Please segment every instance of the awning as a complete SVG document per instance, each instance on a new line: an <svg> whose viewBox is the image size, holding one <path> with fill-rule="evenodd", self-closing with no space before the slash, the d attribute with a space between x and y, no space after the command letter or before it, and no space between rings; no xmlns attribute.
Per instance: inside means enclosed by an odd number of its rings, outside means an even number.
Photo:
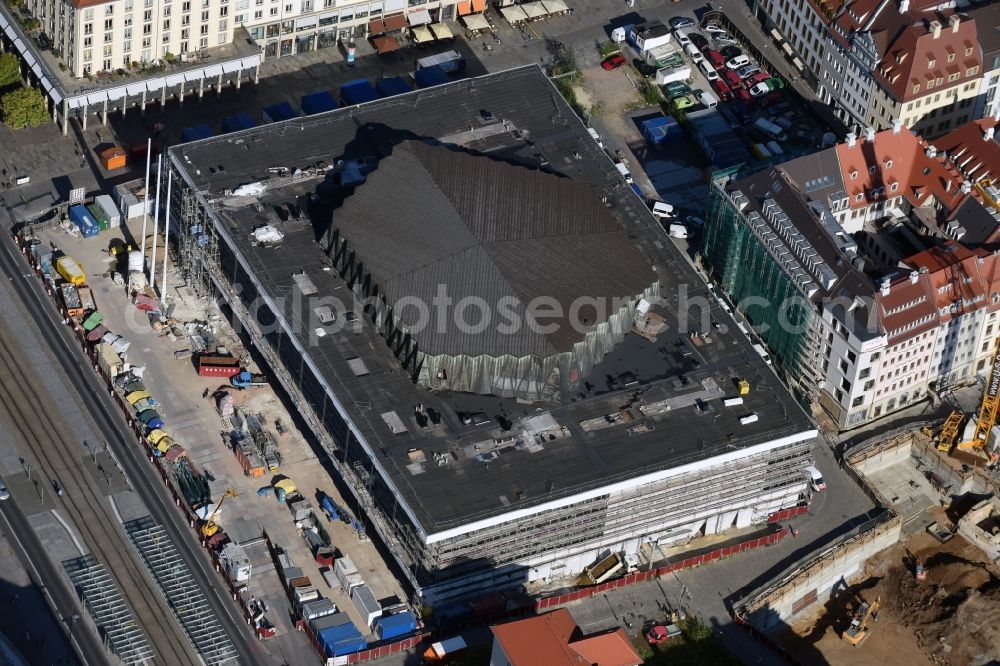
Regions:
<svg viewBox="0 0 1000 666"><path fill-rule="evenodd" d="M775 28L770 29L770 35L773 40L779 43L783 41L783 38L780 32Z"/></svg>
<svg viewBox="0 0 1000 666"><path fill-rule="evenodd" d="M536 0L535 2L531 2L520 5L521 8L525 13L528 19L532 20L544 17L547 13L547 12L540 1Z"/></svg>
<svg viewBox="0 0 1000 666"><path fill-rule="evenodd" d="M431 18L429 12L426 10L419 10L414 12L413 12L406 15L410 26L420 26L431 23Z"/></svg>
<svg viewBox="0 0 1000 666"><path fill-rule="evenodd" d="M430 42L434 40L432 33L426 27L418 26L411 29L414 41L419 44Z"/></svg>
<svg viewBox="0 0 1000 666"><path fill-rule="evenodd" d="M443 23L440 23L429 26L434 36L438 40L453 39L454 37L453 33L447 25Z"/></svg>
<svg viewBox="0 0 1000 666"><path fill-rule="evenodd" d="M385 36L381 37L373 38L372 42L379 54L387 54L402 48L400 43L394 36Z"/></svg>
<svg viewBox="0 0 1000 666"><path fill-rule="evenodd" d="M486 0L472 0L472 12L481 12L485 11L486 5Z"/></svg>
<svg viewBox="0 0 1000 666"><path fill-rule="evenodd" d="M374 19L369 22L368 27L368 33L375 36L384 34L386 31L385 26L385 22L381 19Z"/></svg>
<svg viewBox="0 0 1000 666"><path fill-rule="evenodd" d="M407 27L407 21L405 15L401 14L398 14L384 17L385 31L388 33L399 31Z"/></svg>
<svg viewBox="0 0 1000 666"><path fill-rule="evenodd" d="M523 22L527 20L527 16L521 6L514 5L509 7L504 7L500 9L501 14L505 20L512 25Z"/></svg>
<svg viewBox="0 0 1000 666"><path fill-rule="evenodd" d="M468 15L461 18L462 23L470 30L477 31L489 29L489 23L482 15L478 14Z"/></svg>
<svg viewBox="0 0 1000 666"><path fill-rule="evenodd" d="M563 0L542 0L542 3L549 13L554 14L567 12L569 9Z"/></svg>
<svg viewBox="0 0 1000 666"><path fill-rule="evenodd" d="M471 4L471 0L467 0L457 3L457 15L461 17L468 15L472 12Z"/></svg>

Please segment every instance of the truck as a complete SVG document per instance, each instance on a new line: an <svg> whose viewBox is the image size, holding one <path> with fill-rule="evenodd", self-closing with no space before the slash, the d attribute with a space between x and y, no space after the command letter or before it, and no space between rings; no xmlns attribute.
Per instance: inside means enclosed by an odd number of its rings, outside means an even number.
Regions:
<svg viewBox="0 0 1000 666"><path fill-rule="evenodd" d="M240 360L235 357L226 355L200 354L197 359L197 371L200 376L217 377L231 377L239 373L241 369Z"/></svg>
<svg viewBox="0 0 1000 666"><path fill-rule="evenodd" d="M454 50L450 50L444 52L418 59L415 68L417 71L436 66L446 73L451 73L464 70L465 66L465 59L460 53Z"/></svg>
<svg viewBox="0 0 1000 666"><path fill-rule="evenodd" d="M776 124L762 117L757 119L754 123L754 127L764 133L768 138L779 141L785 141L787 137L783 129Z"/></svg>
<svg viewBox="0 0 1000 666"><path fill-rule="evenodd" d="M251 372L245 369L241 369L238 373L230 377L230 382L233 387L242 390L253 387L260 387L268 385L268 380L265 375Z"/></svg>
<svg viewBox="0 0 1000 666"><path fill-rule="evenodd" d="M668 43L671 38L671 33L668 27L658 20L653 20L631 26L627 36L630 43L641 53L651 49Z"/></svg>
<svg viewBox="0 0 1000 666"><path fill-rule="evenodd" d="M691 70L690 66L679 66L681 67L665 68L658 69L655 76L657 85L665 85L674 82L685 82L691 79Z"/></svg>
<svg viewBox="0 0 1000 666"><path fill-rule="evenodd" d="M623 560L618 553L612 553L599 560L593 565L585 569L583 576L580 583L594 585L600 584L610 579L623 570L625 565Z"/></svg>
<svg viewBox="0 0 1000 666"><path fill-rule="evenodd" d="M425 662L434 663L440 663L457 658L466 652L468 648L467 644L461 636L456 636L433 643L424 653L423 656Z"/></svg>

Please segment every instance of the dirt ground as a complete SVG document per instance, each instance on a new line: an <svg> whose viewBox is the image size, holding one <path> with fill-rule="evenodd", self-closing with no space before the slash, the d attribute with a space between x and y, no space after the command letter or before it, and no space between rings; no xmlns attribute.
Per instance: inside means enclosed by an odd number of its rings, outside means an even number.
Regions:
<svg viewBox="0 0 1000 666"><path fill-rule="evenodd" d="M832 664L905 664L912 666L935 664L950 666L979 666L1000 661L1000 568L987 560L982 552L957 535L942 545L925 532L919 532L866 563L865 577L811 616L799 622L781 637L782 642L805 663L815 663L820 659ZM870 602L878 597L881 601L881 611L867 639L858 647L852 647L840 637L848 623L859 596ZM928 572L926 581L917 581L913 574L915 560L924 564ZM943 511L936 508L927 519L948 523Z"/></svg>

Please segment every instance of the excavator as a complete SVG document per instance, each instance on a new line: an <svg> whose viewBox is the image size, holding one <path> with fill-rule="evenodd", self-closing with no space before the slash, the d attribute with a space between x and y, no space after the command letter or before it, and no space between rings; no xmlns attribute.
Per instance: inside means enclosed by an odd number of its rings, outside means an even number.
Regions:
<svg viewBox="0 0 1000 666"><path fill-rule="evenodd" d="M220 526L213 521L214 517L218 512L226 498L236 497L237 493L234 489L228 488L223 494L216 505L211 514L208 515L204 524L201 528L202 535L208 538L212 537L220 530Z"/></svg>
<svg viewBox="0 0 1000 666"><path fill-rule="evenodd" d="M958 441L964 420L964 415L959 411L953 411L944 422L938 434L936 446L941 451L952 454L958 451L974 451L985 457L992 466L997 460L997 455L991 452L989 438L993 427L997 424L998 412L1000 412L1000 336L995 341L990 373L986 383L973 436L967 441Z"/></svg>
<svg viewBox="0 0 1000 666"><path fill-rule="evenodd" d="M877 620L878 613L880 606L880 597L877 597L874 602L870 604L862 599L860 605L855 611L850 624L844 632L842 638L851 645L857 647L866 639L870 631L867 624L872 620Z"/></svg>

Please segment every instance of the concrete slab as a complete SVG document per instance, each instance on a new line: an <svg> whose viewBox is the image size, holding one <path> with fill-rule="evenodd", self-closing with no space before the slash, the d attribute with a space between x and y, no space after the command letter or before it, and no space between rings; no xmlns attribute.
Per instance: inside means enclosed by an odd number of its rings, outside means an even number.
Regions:
<svg viewBox="0 0 1000 666"><path fill-rule="evenodd" d="M868 475L873 484L886 498L901 517L905 524L915 520L925 509L938 504L939 493L934 489L922 473L918 471L911 461L907 460Z"/></svg>

